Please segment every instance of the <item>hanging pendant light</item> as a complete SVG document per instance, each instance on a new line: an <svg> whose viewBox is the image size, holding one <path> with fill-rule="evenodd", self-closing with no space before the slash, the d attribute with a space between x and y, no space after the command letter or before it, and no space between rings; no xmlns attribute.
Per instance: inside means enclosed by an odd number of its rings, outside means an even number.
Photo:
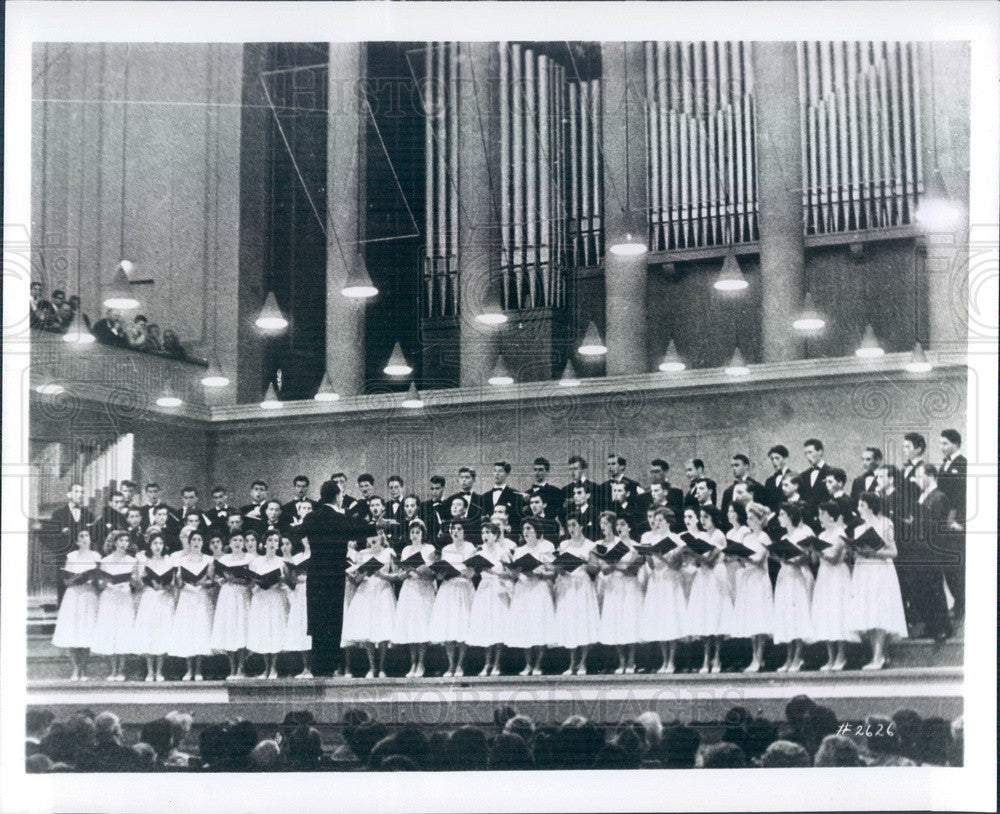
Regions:
<svg viewBox="0 0 1000 814"><path fill-rule="evenodd" d="M932 370L932 365L927 358L920 342L915 342L911 355L910 360L905 364L905 368L908 372L918 374L928 372Z"/></svg>
<svg viewBox="0 0 1000 814"><path fill-rule="evenodd" d="M325 372L317 392L314 396L314 400L319 401L337 401L340 397L334 388L328 372Z"/></svg>
<svg viewBox="0 0 1000 814"><path fill-rule="evenodd" d="M749 374L750 370L745 361L738 347L734 351L732 358L724 370L727 375L732 376L745 376Z"/></svg>
<svg viewBox="0 0 1000 814"><path fill-rule="evenodd" d="M590 320L582 342L578 350L581 355L588 356L599 356L607 354L607 349L594 321Z"/></svg>
<svg viewBox="0 0 1000 814"><path fill-rule="evenodd" d="M859 358L866 359L870 359L882 357L885 352L875 335L871 325L867 324L859 347L855 351L855 355Z"/></svg>
<svg viewBox="0 0 1000 814"><path fill-rule="evenodd" d="M63 341L70 344L84 345L88 345L94 342L95 338L83 322L81 314L77 309L67 331L63 336Z"/></svg>
<svg viewBox="0 0 1000 814"><path fill-rule="evenodd" d="M953 232L960 222L962 211L956 201L949 196L940 169L936 166L931 173L914 214L914 219L926 230L932 232Z"/></svg>
<svg viewBox="0 0 1000 814"><path fill-rule="evenodd" d="M413 369L408 363L402 350L400 342L396 341L388 361L383 370L387 375L394 376L405 376L411 374Z"/></svg>
<svg viewBox="0 0 1000 814"><path fill-rule="evenodd" d="M401 406L407 409L419 409L423 407L424 403L416 387L415 382L411 382L410 387L403 401L401 402Z"/></svg>
<svg viewBox="0 0 1000 814"><path fill-rule="evenodd" d="M280 409L284 404L279 400L276 388L273 382L269 383L269 384L263 400L260 403L260 407L264 409Z"/></svg>
<svg viewBox="0 0 1000 814"><path fill-rule="evenodd" d="M803 308L793 321L792 326L795 330L802 332L813 332L818 331L825 327L826 321L819 312L815 309L810 291L806 293L803 300Z"/></svg>
<svg viewBox="0 0 1000 814"><path fill-rule="evenodd" d="M139 307L139 301L132 292L128 275L134 268L131 262L123 259L118 265L110 284L106 291L103 303L105 307L120 310L132 310Z"/></svg>
<svg viewBox="0 0 1000 814"><path fill-rule="evenodd" d="M208 367L205 373L200 380L203 386L211 388L221 388L229 385L230 379L222 373L221 367L215 354L211 354Z"/></svg>
<svg viewBox="0 0 1000 814"><path fill-rule="evenodd" d="M575 387L581 384L571 360L568 359L561 377L558 382L559 386L566 387Z"/></svg>
<svg viewBox="0 0 1000 814"><path fill-rule="evenodd" d="M749 286L749 282L743 274L735 253L730 245L726 252L721 270L713 285L716 290L727 292L733 292L745 290Z"/></svg>
<svg viewBox="0 0 1000 814"><path fill-rule="evenodd" d="M181 406L183 403L182 399L178 397L167 382L164 386L156 400L157 406L164 408L175 408Z"/></svg>
<svg viewBox="0 0 1000 814"><path fill-rule="evenodd" d="M488 377L488 383L495 386L504 386L514 384L514 379L507 367L502 356L499 355Z"/></svg>
<svg viewBox="0 0 1000 814"><path fill-rule="evenodd" d="M266 298L260 313L254 323L263 330L268 331L282 331L288 327L288 322L280 309L273 291L269 291Z"/></svg>
<svg viewBox="0 0 1000 814"><path fill-rule="evenodd" d="M368 272L366 264L360 256L351 267L346 281L341 290L342 295L350 299L361 300L375 297L379 292Z"/></svg>
<svg viewBox="0 0 1000 814"><path fill-rule="evenodd" d="M48 366L44 366L38 372L38 376L40 380L33 388L38 394L52 396L59 395L65 392L65 387L57 382L54 370Z"/></svg>
<svg viewBox="0 0 1000 814"><path fill-rule="evenodd" d="M668 373L673 373L682 371L687 368L685 363L678 354L674 340L670 339L666 353L658 367L661 372Z"/></svg>
<svg viewBox="0 0 1000 814"><path fill-rule="evenodd" d="M647 225L641 213L627 210L623 214L623 225L621 233L614 238L609 248L610 253L620 256L631 257L642 255L648 253L647 235Z"/></svg>

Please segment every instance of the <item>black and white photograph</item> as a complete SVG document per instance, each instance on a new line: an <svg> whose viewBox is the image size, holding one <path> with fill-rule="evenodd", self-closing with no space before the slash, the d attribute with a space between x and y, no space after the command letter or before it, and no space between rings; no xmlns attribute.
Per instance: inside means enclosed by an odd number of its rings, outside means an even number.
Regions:
<svg viewBox="0 0 1000 814"><path fill-rule="evenodd" d="M991 810L995 807L998 291L1000 26L993 3L11 3L7 15L3 337L2 811L335 810Z"/></svg>

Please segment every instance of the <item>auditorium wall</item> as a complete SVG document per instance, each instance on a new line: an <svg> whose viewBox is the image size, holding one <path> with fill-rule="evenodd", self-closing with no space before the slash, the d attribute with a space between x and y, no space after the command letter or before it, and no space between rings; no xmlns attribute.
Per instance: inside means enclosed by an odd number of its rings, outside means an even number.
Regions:
<svg viewBox="0 0 1000 814"><path fill-rule="evenodd" d="M801 442L814 435L826 441L829 462L857 475L862 447L871 443L880 446L891 460L901 461L902 433L912 430L923 432L933 444L944 427L966 428L966 374L963 368L947 368L917 379L904 373L863 373L759 383L750 380L686 391L625 391L609 396L579 395L554 387L551 397L500 404L458 404L413 412L402 409L374 414L339 414L305 417L277 416L215 425L210 481L224 483L241 498L254 478L263 477L275 494L288 494L293 476L306 473L316 486L335 471L346 470L352 483L359 473L372 472L382 492L387 475L398 474L419 493L425 493L429 475L442 474L455 489L458 466L471 465L479 471L478 490L486 489L491 482L493 460L506 459L514 466L511 481L516 488L528 487L533 457L543 455L553 463L552 482L567 482L566 458L580 453L590 461L594 480L605 480L605 456L613 451L629 458L629 475L645 482L650 458L665 457L672 465L671 478L682 484L684 459L699 456L708 462L708 475L721 482L729 480L730 454L742 450L752 459L756 478L768 475L767 449L777 441L792 449L792 467L803 466Z"/></svg>
<svg viewBox="0 0 1000 814"><path fill-rule="evenodd" d="M133 279L151 281L135 287L144 314L162 327L173 327L182 343L201 355L217 353L224 368L236 370L237 336L236 313L239 254L239 162L241 114L242 46L238 44L116 43L49 43L36 45L33 53L32 202L33 277L42 281L47 293L56 288L80 295L83 310L95 320L102 315L102 286L108 285L119 261L128 258L135 266Z"/></svg>

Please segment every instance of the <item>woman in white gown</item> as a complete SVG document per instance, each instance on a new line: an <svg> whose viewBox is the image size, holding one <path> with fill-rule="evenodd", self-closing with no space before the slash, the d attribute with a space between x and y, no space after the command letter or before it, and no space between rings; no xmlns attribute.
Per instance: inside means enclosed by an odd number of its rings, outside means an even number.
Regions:
<svg viewBox="0 0 1000 814"><path fill-rule="evenodd" d="M542 537L542 524L534 518L527 518L522 525L522 536L524 544L516 549L513 556L513 563L529 555L542 564L531 570L515 568L517 576L507 617L507 629L504 641L510 647L524 648L525 666L520 675L542 675L541 662L546 649L555 639L555 610L552 592L552 583L555 573L549 565L554 558L554 545Z"/></svg>
<svg viewBox="0 0 1000 814"><path fill-rule="evenodd" d="M187 668L182 681L202 681L201 665L202 657L211 654L211 636L214 611L209 591L214 576L212 558L203 553L203 535L199 532L191 532L187 549L173 561L178 569L175 583L179 588L173 619L169 655L187 659Z"/></svg>
<svg viewBox="0 0 1000 814"><path fill-rule="evenodd" d="M214 652L226 654L229 662L228 679L242 679L246 677L245 671L251 600L251 582L248 576L241 576L242 571L221 575L222 584L219 589L213 620L211 647ZM231 535L229 541L230 553L221 555L217 563L227 568L247 568L256 556L246 553L244 536L238 532Z"/></svg>
<svg viewBox="0 0 1000 814"><path fill-rule="evenodd" d="M846 642L859 642L858 634L851 628L851 570L845 559L847 531L845 527L840 504L832 500L819 504L818 519L823 530L818 536L821 541L829 544L828 548L813 553L814 560L819 562L813 593L811 609L812 635L815 641L825 641L827 650L827 662L820 667L821 671L841 671L846 663Z"/></svg>
<svg viewBox="0 0 1000 814"><path fill-rule="evenodd" d="M467 646L485 648L485 661L480 676L497 676L501 674L500 661L504 638L506 634L512 578L506 567L511 558L507 548L500 540L501 530L497 523L489 522L483 525L481 531L483 543L476 553L493 563L491 568L480 571L480 580L475 592L470 610L468 630L465 639Z"/></svg>
<svg viewBox="0 0 1000 814"><path fill-rule="evenodd" d="M703 555L692 555L697 567L692 583L688 603L688 633L693 637L701 638L703 643L703 661L699 673L721 673L721 662L720 653L722 636L731 617L732 611L728 588L728 575L721 553L726 544L725 536L718 526L721 521L721 512L713 506L701 506L699 512L699 518L702 530L698 537L714 547Z"/></svg>
<svg viewBox="0 0 1000 814"><path fill-rule="evenodd" d="M773 640L775 644L788 644L786 660L776 671L781 672L796 672L802 669L804 643L812 639L811 606L814 581L809 565L810 554L796 544L813 536L812 530L803 522L802 509L800 504L781 503L778 514L779 523L786 532L784 539L800 548L801 554L784 560L779 559L780 569L775 583L774 598L774 623Z"/></svg>
<svg viewBox="0 0 1000 814"><path fill-rule="evenodd" d="M600 620L600 611L592 577L598 569L593 553L595 543L583 537L583 520L580 515L572 512L566 517L566 527L570 537L559 544L558 555L569 554L584 562L579 566L561 569L555 583L555 645L569 649L571 663L563 675L587 675L586 663L590 648L598 639Z"/></svg>
<svg viewBox="0 0 1000 814"><path fill-rule="evenodd" d="M125 655L132 653L134 640L135 608L132 592L132 582L136 580L137 560L128 554L129 538L126 533L119 531L111 533L108 542L113 550L101 560L100 567L99 583L103 585L100 595L91 652L110 656L111 667L108 681L124 681Z"/></svg>
<svg viewBox="0 0 1000 814"><path fill-rule="evenodd" d="M434 546L427 541L427 528L423 521L418 519L410 522L408 526L409 543L401 552L400 563L419 554L423 564L415 567L400 567L397 577L402 581L397 601L392 644L408 645L411 663L406 678L424 677L426 650L430 639L429 630L430 618L436 596L436 581L429 565L438 558Z"/></svg>
<svg viewBox="0 0 1000 814"><path fill-rule="evenodd" d="M852 629L871 640L873 652L872 659L861 669L874 670L883 668L888 663L884 650L887 636L907 637L908 633L897 575L893 560L897 554L892 521L881 514L881 500L877 494L865 493L858 500L858 513L862 523L852 531L855 541L871 528L885 544L877 549L854 545L855 561L852 577Z"/></svg>
<svg viewBox="0 0 1000 814"><path fill-rule="evenodd" d="M77 536L77 549L68 553L62 576L67 584L59 609L52 641L53 646L69 650L73 665L71 681L86 680L86 668L97 617L98 593L93 577L96 573L102 555L92 550L90 533L82 529ZM80 581L73 584L74 578Z"/></svg>
<svg viewBox="0 0 1000 814"><path fill-rule="evenodd" d="M288 612L287 568L278 553L280 546L280 532L270 531L264 537L264 554L251 559L249 567L251 573L266 580L277 580L268 586L263 581L255 583L252 588L247 640L247 650L265 656L265 669L260 678L277 679L277 655L283 648Z"/></svg>
<svg viewBox="0 0 1000 814"><path fill-rule="evenodd" d="M463 676L467 637L474 590L472 579L474 572L463 563L475 554L475 546L464 538L464 521L452 520L447 527L453 541L441 550L441 560L449 563L460 573L456 576L448 578L441 577L431 614L429 626L430 642L444 643L448 664L444 677Z"/></svg>
<svg viewBox="0 0 1000 814"><path fill-rule="evenodd" d="M746 514L748 533L742 537L741 544L752 550L752 555L739 559L736 571L732 622L729 626L729 635L739 638L750 638L752 647L752 660L743 672L759 672L763 665L764 648L774 626L774 604L773 591L768 572L768 551L766 547L772 541L763 528L772 511L767 506L754 502L747 507Z"/></svg>
<svg viewBox="0 0 1000 814"><path fill-rule="evenodd" d="M599 517L599 523L603 538L601 543L595 550L598 554L613 550L619 543L628 549L622 558L611 564L597 556L598 567L604 576L604 589L598 635L598 641L602 644L615 646L619 664L615 671L616 675L635 673L636 644L640 639L639 623L642 610L643 594L637 574L644 561L634 549L634 543L630 537L626 518L617 518L613 512L602 512Z"/></svg>
<svg viewBox="0 0 1000 814"><path fill-rule="evenodd" d="M294 677L300 679L312 679L311 664L312 637L308 634L307 601L306 597L307 585L307 564L311 554L310 547L307 540L302 541L303 550L293 554L293 545L290 538L282 536L282 556L289 574L289 581L293 586L288 594L289 608L283 643L281 651L291 653L296 652L301 655L303 670Z"/></svg>
<svg viewBox="0 0 1000 814"><path fill-rule="evenodd" d="M396 603L393 583L397 580L393 553L386 537L380 534L370 539L368 548L359 552L356 566L347 572L357 585L344 619L343 636L349 641L361 646L367 655L369 670L365 678L385 678L385 661L388 645L394 633ZM374 559L381 564L381 568L368 576L357 569ZM379 656L376 665L376 650Z"/></svg>
<svg viewBox="0 0 1000 814"><path fill-rule="evenodd" d="M144 655L147 667L146 682L164 681L163 670L164 657L170 646L175 597L174 579L175 567L173 561L164 555L164 536L157 533L149 536L147 552L139 554L138 575L143 586L135 618L133 652Z"/></svg>
<svg viewBox="0 0 1000 814"><path fill-rule="evenodd" d="M684 547L670 531L670 524L676 519L673 511L663 506L654 510L651 517L651 530L643 534L640 540L640 546L650 546L669 538L677 546L663 554L652 552L645 555L648 575L640 619L640 637L643 642L659 642L661 654L661 664L656 673L663 674L675 673L676 667L676 653L678 641L686 636L686 617L687 605L681 568L684 556Z"/></svg>

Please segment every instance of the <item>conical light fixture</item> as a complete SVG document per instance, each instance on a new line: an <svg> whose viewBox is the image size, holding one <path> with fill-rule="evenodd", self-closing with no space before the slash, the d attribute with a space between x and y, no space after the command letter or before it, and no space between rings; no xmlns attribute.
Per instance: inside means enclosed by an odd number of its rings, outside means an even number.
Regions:
<svg viewBox="0 0 1000 814"><path fill-rule="evenodd" d="M730 361L724 370L727 375L732 376L745 376L749 374L750 370L745 361L738 347L737 346Z"/></svg>
<svg viewBox="0 0 1000 814"><path fill-rule="evenodd" d="M424 403L418 391L414 382L411 382L410 387L404 399L401 403L401 406L407 409L419 409L423 407Z"/></svg>
<svg viewBox="0 0 1000 814"><path fill-rule="evenodd" d="M568 359L561 377L558 382L559 386L566 387L575 387L581 384L571 360Z"/></svg>
<svg viewBox="0 0 1000 814"><path fill-rule="evenodd" d="M795 330L802 332L811 332L818 331L825 327L826 321L814 307L813 300L810 292L806 292L803 301L803 308L793 321L792 326Z"/></svg>
<svg viewBox="0 0 1000 814"><path fill-rule="evenodd" d="M618 256L634 257L648 253L648 248L646 235L647 231L647 225L641 213L633 211L625 211L622 232L614 238L609 248L609 252Z"/></svg>
<svg viewBox="0 0 1000 814"><path fill-rule="evenodd" d="M874 333L872 326L867 324L859 347L855 351L855 355L859 358L866 359L870 359L882 357L885 352Z"/></svg>
<svg viewBox="0 0 1000 814"><path fill-rule="evenodd" d="M920 342L915 342L910 359L905 365L905 369L911 373L925 373L932 370L932 366L927 358Z"/></svg>
<svg viewBox="0 0 1000 814"><path fill-rule="evenodd" d="M124 260L119 263L109 286L106 291L103 303L106 308L122 310L130 310L138 308L139 302L131 290L131 284L126 273L134 268L129 261Z"/></svg>
<svg viewBox="0 0 1000 814"><path fill-rule="evenodd" d="M607 348L603 341L594 321L590 320L582 342L578 350L581 355L588 356L600 356L607 353Z"/></svg>
<svg viewBox="0 0 1000 814"><path fill-rule="evenodd" d="M263 400L261 400L260 407L264 409L280 409L284 404L279 400L276 388L273 381L269 384Z"/></svg>
<svg viewBox="0 0 1000 814"><path fill-rule="evenodd" d="M361 300L375 297L379 292L368 272L366 264L363 258L359 257L350 269L347 279L341 290L342 295L350 299L357 299Z"/></svg>
<svg viewBox="0 0 1000 814"><path fill-rule="evenodd" d="M933 232L944 232L953 231L958 225L961 219L961 208L948 194L940 168L934 167L925 185L924 190L914 214L914 218L925 230Z"/></svg>
<svg viewBox="0 0 1000 814"><path fill-rule="evenodd" d="M504 324L508 321L508 317L504 312L500 299L497 282L488 274L485 281L486 290L483 300L475 317L476 321L486 326L496 326Z"/></svg>
<svg viewBox="0 0 1000 814"><path fill-rule="evenodd" d="M182 399L178 397L167 382L164 386L156 400L157 406L165 408L174 408L179 407L183 403Z"/></svg>
<svg viewBox="0 0 1000 814"><path fill-rule="evenodd" d="M266 298L260 313L255 321L256 326L265 331L282 331L288 327L288 322L280 309L276 298L273 291L269 291Z"/></svg>
<svg viewBox="0 0 1000 814"><path fill-rule="evenodd" d="M325 372L317 392L314 396L314 400L319 401L335 401L339 400L340 396L335 390L328 372Z"/></svg>
<svg viewBox="0 0 1000 814"><path fill-rule="evenodd" d="M674 340L670 339L668 348L663 358L658 367L661 372L668 373L673 373L682 371L687 368L685 363L678 354Z"/></svg>
<svg viewBox="0 0 1000 814"><path fill-rule="evenodd" d="M411 374L413 369L408 363L402 350L400 342L396 341L388 361L384 368L384 372L388 375L393 376L405 376Z"/></svg>
<svg viewBox="0 0 1000 814"><path fill-rule="evenodd" d="M63 336L63 341L71 344L86 345L93 343L96 339L83 322L81 314L77 309L67 331Z"/></svg>
<svg viewBox="0 0 1000 814"><path fill-rule="evenodd" d="M215 354L211 354L208 367L205 373L200 380L203 386L211 388L220 388L229 385L230 379L222 373L221 367Z"/></svg>
<svg viewBox="0 0 1000 814"><path fill-rule="evenodd" d="M735 253L730 246L726 252L721 270L713 285L715 289L724 292L733 292L745 290L749 284L740 267Z"/></svg>
<svg viewBox="0 0 1000 814"><path fill-rule="evenodd" d="M506 365L502 356L499 355L488 377L488 383L495 386L504 386L514 384L514 379Z"/></svg>
<svg viewBox="0 0 1000 814"><path fill-rule="evenodd" d="M56 376L51 367L45 366L38 371L38 376L40 380L33 389L39 394L52 396L59 395L65 392L65 387L56 381Z"/></svg>

